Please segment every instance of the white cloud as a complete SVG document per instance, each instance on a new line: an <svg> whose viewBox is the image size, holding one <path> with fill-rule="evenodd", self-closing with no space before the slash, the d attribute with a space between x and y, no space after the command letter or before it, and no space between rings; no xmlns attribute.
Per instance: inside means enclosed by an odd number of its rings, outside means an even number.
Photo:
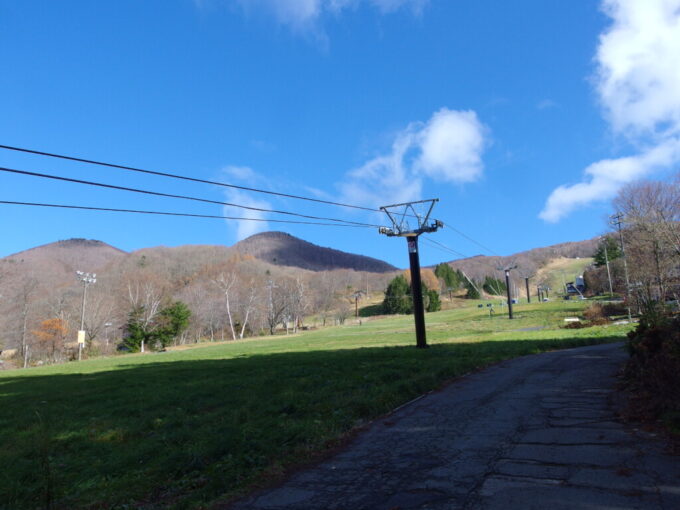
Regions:
<svg viewBox="0 0 680 510"><path fill-rule="evenodd" d="M483 170L483 165L481 159L481 153L484 147L484 130L474 111L452 111L444 108L434 114L432 118L419 135L419 143L422 152L417 162L417 167L425 174L437 180L457 182L468 182L473 181L480 177Z"/></svg>
<svg viewBox="0 0 680 510"><path fill-rule="evenodd" d="M229 228L234 230L238 241L257 233L269 230L269 223L265 221L234 220L229 218L226 222ZM234 183L236 179L241 185L252 186L262 181L262 177L248 167L229 166L222 170L226 177L225 182ZM249 194L240 190L231 188L224 188L225 201L231 203L243 206L260 209L271 209L271 204L266 201L254 198ZM223 215L238 218L266 219L267 212L231 206L223 206Z"/></svg>
<svg viewBox="0 0 680 510"><path fill-rule="evenodd" d="M606 159L592 164L584 171L589 180L569 186L560 186L551 193L543 210L538 216L542 219L549 222L556 222L563 218L573 211L592 202L612 199L623 185L630 182L643 177L654 171L669 166L680 159L680 141L676 139L668 141L638 155L615 159Z"/></svg>
<svg viewBox="0 0 680 510"><path fill-rule="evenodd" d="M597 78L597 89L608 117L615 131L637 137L642 135L663 136L680 134L680 0L604 0L603 10L614 20L610 30L601 36L597 56L598 67Z"/></svg>
<svg viewBox="0 0 680 510"><path fill-rule="evenodd" d="M637 150L637 155L595 162L585 169L585 181L571 186L560 186L552 192L539 216L546 221L556 222L578 207L592 202L611 199L623 185L678 163L680 159L680 0L604 0L601 7L612 20L611 26L601 37L596 57L597 71L595 78L596 88L606 117L615 133L624 136Z"/></svg>
<svg viewBox="0 0 680 510"><path fill-rule="evenodd" d="M324 13L339 14L344 10L355 6L363 2L370 4L376 8L382 13L390 13L402 8L410 8L416 13L420 13L429 0L237 0L245 10L262 8L272 13L280 23L289 26L294 29L301 30L313 28Z"/></svg>
<svg viewBox="0 0 680 510"><path fill-rule="evenodd" d="M227 166L223 171L225 175L229 178L253 184L260 180L258 175L250 167L244 166Z"/></svg>
<svg viewBox="0 0 680 510"><path fill-rule="evenodd" d="M424 179L429 178L436 181L462 183L474 181L481 176L483 169L481 154L484 148L486 130L473 111L459 111L442 108L426 123L413 123L396 135L390 153L373 158L360 167L348 172L339 186L344 200L372 207L415 200L420 197Z"/></svg>

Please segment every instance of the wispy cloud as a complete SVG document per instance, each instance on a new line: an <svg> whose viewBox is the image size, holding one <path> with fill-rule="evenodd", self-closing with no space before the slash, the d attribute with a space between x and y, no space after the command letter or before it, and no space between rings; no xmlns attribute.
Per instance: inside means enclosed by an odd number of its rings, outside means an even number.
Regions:
<svg viewBox="0 0 680 510"><path fill-rule="evenodd" d="M601 36L596 58L597 66L595 85L606 118L615 134L625 139L635 150L635 155L614 159L607 159L592 164L586 168L583 182L572 185L562 185L552 192L539 216L547 222L557 222L577 208L591 202L611 199L623 185L643 177L655 171L675 165L680 161L680 0L603 0L602 9L612 20L611 26Z"/></svg>
<svg viewBox="0 0 680 510"><path fill-rule="evenodd" d="M424 180L428 178L440 182L463 183L476 180L482 175L483 167L481 156L486 144L486 130L473 111L460 111L443 108L434 114L426 123L414 122L396 135L389 153L373 158L360 167L348 172L342 182L338 184L343 200L374 207L390 202L394 203L414 200L420 197Z"/></svg>
<svg viewBox="0 0 680 510"><path fill-rule="evenodd" d="M249 167L237 166L229 166L223 169L223 181L246 186L256 186L263 182L263 178ZM238 241L257 233L269 230L269 223L265 221L231 220L225 220L229 228L233 230ZM271 204L264 200L255 198L250 194L237 189L224 188L225 201L243 206L262 209L271 209ZM267 219L267 212L231 206L223 206L223 212L225 216L240 218Z"/></svg>
<svg viewBox="0 0 680 510"><path fill-rule="evenodd" d="M536 106L538 110L545 110L554 108L558 106L558 103L550 99L544 99L540 101L539 101Z"/></svg>
<svg viewBox="0 0 680 510"><path fill-rule="evenodd" d="M325 15L338 15L347 9L354 8L361 3L371 4L380 12L384 14L390 13L403 8L409 9L416 14L420 13L430 0L236 0L246 12L255 10L267 12L274 16L278 22L297 31L312 30L317 27L320 19ZM194 0L200 4L207 0Z"/></svg>

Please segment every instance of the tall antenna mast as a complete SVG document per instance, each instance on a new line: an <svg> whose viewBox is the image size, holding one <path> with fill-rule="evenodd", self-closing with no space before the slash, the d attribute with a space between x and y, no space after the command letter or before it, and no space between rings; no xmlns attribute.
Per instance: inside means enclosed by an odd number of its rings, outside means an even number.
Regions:
<svg viewBox="0 0 680 510"><path fill-rule="evenodd" d="M392 237L405 237L407 241L411 274L411 287L417 344L417 348L427 348L424 312L418 246L418 238L421 234L434 232L444 225L440 220L429 220L434 205L440 199L429 199L420 201L389 205L380 207L386 214L392 223L392 228L384 227L379 227L379 233Z"/></svg>

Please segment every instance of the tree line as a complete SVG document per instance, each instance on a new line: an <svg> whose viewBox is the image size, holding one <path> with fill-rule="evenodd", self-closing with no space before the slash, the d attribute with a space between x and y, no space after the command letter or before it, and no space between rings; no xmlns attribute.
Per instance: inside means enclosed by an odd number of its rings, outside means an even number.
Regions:
<svg viewBox="0 0 680 510"><path fill-rule="evenodd" d="M589 291L596 294L603 294L612 291L616 294L629 297L634 307L642 310L655 303L663 303L680 298L680 174L669 182L641 181L630 184L621 189L612 203L613 212L617 214L616 223L612 222L610 231L601 238L595 256L594 266L583 274Z"/></svg>
<svg viewBox="0 0 680 510"><path fill-rule="evenodd" d="M121 264L98 270L97 282L88 286L83 317L86 344L85 355L112 354L119 348L126 351L161 350L169 346L208 341L236 340L254 336L293 332L310 326L305 322L311 318L317 326L342 323L354 313L354 294L361 288L363 297L368 292L382 294L390 275L344 270L316 272L270 265L248 256L229 255L215 261L210 257L200 261L169 263L164 256L130 256ZM78 351L76 335L80 327L84 290L71 272L68 285L50 280L23 268L17 271L18 262L3 260L0 264L0 346L3 358L13 357L19 366L40 363L55 363L74 359Z"/></svg>

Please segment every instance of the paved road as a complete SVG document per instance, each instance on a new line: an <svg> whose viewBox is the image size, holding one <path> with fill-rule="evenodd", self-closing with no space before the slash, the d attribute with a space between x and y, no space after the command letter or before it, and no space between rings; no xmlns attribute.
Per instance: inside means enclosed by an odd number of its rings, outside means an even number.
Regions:
<svg viewBox="0 0 680 510"><path fill-rule="evenodd" d="M295 510L324 509L352 510L527 509L651 509L680 510L680 458L664 454L662 441L618 422L611 399L617 371L626 358L620 344L609 344L530 356L505 362L484 371L460 379L439 392L427 395L372 425L340 453L317 466L292 476L284 485L257 494L232 506L233 510Z"/></svg>

